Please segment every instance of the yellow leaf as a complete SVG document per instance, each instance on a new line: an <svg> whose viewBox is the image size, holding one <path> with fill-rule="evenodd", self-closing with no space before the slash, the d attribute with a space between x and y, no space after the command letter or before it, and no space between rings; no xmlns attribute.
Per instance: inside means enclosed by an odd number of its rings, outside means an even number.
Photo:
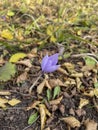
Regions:
<svg viewBox="0 0 98 130"><path fill-rule="evenodd" d="M49 36L52 36L53 35L54 27L51 25L48 26L46 31Z"/></svg>
<svg viewBox="0 0 98 130"><path fill-rule="evenodd" d="M21 102L21 101L17 99L13 99L9 101L8 100L8 104L11 104L9 105L14 106Z"/></svg>
<svg viewBox="0 0 98 130"><path fill-rule="evenodd" d="M46 117L46 113L45 106L44 104L40 104L39 106L40 112L41 124L41 130L43 130L45 126Z"/></svg>
<svg viewBox="0 0 98 130"><path fill-rule="evenodd" d="M44 0L38 0L36 1L38 5L39 3L41 5L43 1Z"/></svg>
<svg viewBox="0 0 98 130"><path fill-rule="evenodd" d="M8 100L6 99L0 98L0 103L4 103L3 104L8 102Z"/></svg>
<svg viewBox="0 0 98 130"><path fill-rule="evenodd" d="M80 30L76 32L78 33L77 34L80 36L82 35L82 31Z"/></svg>
<svg viewBox="0 0 98 130"><path fill-rule="evenodd" d="M10 95L12 94L8 91L0 91L0 95L6 95L4 96L8 95Z"/></svg>
<svg viewBox="0 0 98 130"><path fill-rule="evenodd" d="M43 130L45 126L46 116L47 114L50 118L51 114L48 110L44 104L40 104L39 107L41 120L41 130Z"/></svg>
<svg viewBox="0 0 98 130"><path fill-rule="evenodd" d="M10 32L12 31L10 31L6 29L5 31L4 29L1 33L1 37L5 38L9 40L12 40L13 38L13 34Z"/></svg>
<svg viewBox="0 0 98 130"><path fill-rule="evenodd" d="M75 117L71 116L70 117L66 117L61 119L62 120L66 123L71 127L73 128L78 127L80 127L80 123Z"/></svg>
<svg viewBox="0 0 98 130"><path fill-rule="evenodd" d="M0 107L2 108L6 108L5 102L6 103L8 103L8 100L6 99L0 98Z"/></svg>
<svg viewBox="0 0 98 130"><path fill-rule="evenodd" d="M94 94L98 99L98 88L95 88L94 90Z"/></svg>
<svg viewBox="0 0 98 130"><path fill-rule="evenodd" d="M9 61L10 62L16 63L17 61L27 56L25 53L17 53L13 55L12 55Z"/></svg>
<svg viewBox="0 0 98 130"><path fill-rule="evenodd" d="M81 108L89 103L89 100L81 98L80 101L79 107L81 110Z"/></svg>
<svg viewBox="0 0 98 130"><path fill-rule="evenodd" d="M6 105L2 103L0 103L0 107L2 108L6 108Z"/></svg>
<svg viewBox="0 0 98 130"><path fill-rule="evenodd" d="M55 43L57 40L54 36L53 34L50 39L51 42Z"/></svg>

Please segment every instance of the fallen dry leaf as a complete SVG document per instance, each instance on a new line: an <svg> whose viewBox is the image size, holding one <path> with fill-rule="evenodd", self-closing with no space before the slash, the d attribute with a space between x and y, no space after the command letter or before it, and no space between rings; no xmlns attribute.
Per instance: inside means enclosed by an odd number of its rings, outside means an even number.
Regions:
<svg viewBox="0 0 98 130"><path fill-rule="evenodd" d="M82 109L79 109L75 110L75 111L78 116L78 117L85 116L86 115L86 111Z"/></svg>
<svg viewBox="0 0 98 130"><path fill-rule="evenodd" d="M92 90L90 90L87 92L82 93L87 96L92 97L94 96L94 91Z"/></svg>
<svg viewBox="0 0 98 130"><path fill-rule="evenodd" d="M0 57L0 66L1 66L5 63L4 59Z"/></svg>
<svg viewBox="0 0 98 130"><path fill-rule="evenodd" d="M26 60L21 60L17 62L17 64L21 64L26 66L30 68L32 67L31 61L28 59L24 59Z"/></svg>
<svg viewBox="0 0 98 130"><path fill-rule="evenodd" d="M66 117L61 119L62 120L66 123L71 127L73 128L78 127L80 127L80 121L78 121L75 117L71 116L70 117Z"/></svg>
<svg viewBox="0 0 98 130"><path fill-rule="evenodd" d="M51 90L52 88L49 83L48 80L45 80L45 84L47 88Z"/></svg>
<svg viewBox="0 0 98 130"><path fill-rule="evenodd" d="M35 101L35 102L31 104L31 105L26 108L27 111L32 109L35 108L37 108L35 107L41 103L40 101Z"/></svg>
<svg viewBox="0 0 98 130"><path fill-rule="evenodd" d="M76 73L73 73L69 76L73 77L77 77L79 78L83 77L83 73L79 73L75 72Z"/></svg>
<svg viewBox="0 0 98 130"><path fill-rule="evenodd" d="M76 85L76 81L74 79L68 78L65 82L64 84L69 87L69 85Z"/></svg>
<svg viewBox="0 0 98 130"><path fill-rule="evenodd" d="M26 55L30 58L30 59L36 57L37 55L37 48L33 48L29 54Z"/></svg>
<svg viewBox="0 0 98 130"><path fill-rule="evenodd" d="M93 102L95 107L98 113L98 106L97 99L93 98Z"/></svg>
<svg viewBox="0 0 98 130"><path fill-rule="evenodd" d="M65 105L61 104L60 103L59 109L62 114L63 116L65 112Z"/></svg>
<svg viewBox="0 0 98 130"><path fill-rule="evenodd" d="M76 78L77 89L80 90L81 85L82 83L79 77Z"/></svg>
<svg viewBox="0 0 98 130"><path fill-rule="evenodd" d="M81 70L82 72L89 71L93 70L94 68L94 66L90 66L84 65L86 66L83 66Z"/></svg>
<svg viewBox="0 0 98 130"><path fill-rule="evenodd" d="M95 88L94 90L94 94L98 99L98 88Z"/></svg>
<svg viewBox="0 0 98 130"><path fill-rule="evenodd" d="M68 75L67 71L64 69L60 67L56 70L59 72L65 75Z"/></svg>
<svg viewBox="0 0 98 130"><path fill-rule="evenodd" d="M37 93L40 94L42 93L43 89L45 86L46 79L44 79L44 81L37 86Z"/></svg>
<svg viewBox="0 0 98 130"><path fill-rule="evenodd" d="M67 70L70 74L71 73L75 72L75 68L74 70L75 66L75 65L71 63L67 63L69 62L63 64L63 65Z"/></svg>
<svg viewBox="0 0 98 130"><path fill-rule="evenodd" d="M50 86L53 88L56 86L65 86L65 84L59 79L50 79L49 82Z"/></svg>
<svg viewBox="0 0 98 130"><path fill-rule="evenodd" d="M8 101L8 105L9 104L12 106L14 106L20 103L21 101L17 99L12 99Z"/></svg>
<svg viewBox="0 0 98 130"><path fill-rule="evenodd" d="M2 103L0 103L0 107L2 108L6 108L6 105Z"/></svg>
<svg viewBox="0 0 98 130"><path fill-rule="evenodd" d="M48 127L44 130L50 130L50 127Z"/></svg>
<svg viewBox="0 0 98 130"><path fill-rule="evenodd" d="M4 103L2 104L8 103L8 100L3 98L0 98L0 103Z"/></svg>
<svg viewBox="0 0 98 130"><path fill-rule="evenodd" d="M81 98L80 99L79 107L80 109L89 103L89 100Z"/></svg>
<svg viewBox="0 0 98 130"><path fill-rule="evenodd" d="M23 73L17 77L17 81L15 82L19 83L26 80L27 78L27 72L25 72Z"/></svg>
<svg viewBox="0 0 98 130"><path fill-rule="evenodd" d="M97 125L98 125L95 121L88 119L84 122L84 123L86 127L86 130L97 130Z"/></svg>
<svg viewBox="0 0 98 130"><path fill-rule="evenodd" d="M0 98L0 107L2 108L6 108L5 102L6 103L8 103L8 100L3 98Z"/></svg>
<svg viewBox="0 0 98 130"><path fill-rule="evenodd" d="M50 112L49 112L44 104L40 104L39 107L40 114L41 122L41 130L43 130L45 126L46 119L46 115L50 115L49 116L51 115Z"/></svg>
<svg viewBox="0 0 98 130"><path fill-rule="evenodd" d="M0 95L7 96L12 94L8 91L0 91Z"/></svg>
<svg viewBox="0 0 98 130"><path fill-rule="evenodd" d="M52 100L49 102L51 106L52 105L56 105L60 103L63 97L63 96L60 97L54 100Z"/></svg>

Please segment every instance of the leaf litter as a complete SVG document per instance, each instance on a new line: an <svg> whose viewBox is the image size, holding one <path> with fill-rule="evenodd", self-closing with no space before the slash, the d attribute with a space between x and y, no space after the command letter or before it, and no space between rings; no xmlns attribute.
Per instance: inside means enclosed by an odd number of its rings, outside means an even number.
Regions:
<svg viewBox="0 0 98 130"><path fill-rule="evenodd" d="M1 15L0 20L1 24L0 25L1 29L0 34L1 38L0 39L0 97L1 101L0 106L0 129L23 130L29 128L39 130L47 130L54 129L52 130L79 129L87 130L91 129L98 130L97 122L98 124L98 89L97 85L98 81L98 47L97 40L98 42L97 33L97 21L96 12L98 4L97 4L96 0L92 1L89 0L85 2L83 0L75 2L73 1L46 1L41 0L39 1L24 0L26 1L17 1L13 4L6 1L0 2ZM51 55L58 53L60 53L59 60L60 68L56 71L52 73L46 74L48 76L42 75L33 88L31 93L29 93L29 89L38 77L41 71L41 63L42 59L46 54ZM8 5L9 9L4 8Z"/></svg>

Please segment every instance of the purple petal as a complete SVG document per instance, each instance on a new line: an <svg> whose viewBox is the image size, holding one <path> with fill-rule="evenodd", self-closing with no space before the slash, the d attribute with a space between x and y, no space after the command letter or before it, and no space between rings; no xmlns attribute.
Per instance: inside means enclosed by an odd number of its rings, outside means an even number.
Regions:
<svg viewBox="0 0 98 130"><path fill-rule="evenodd" d="M45 67L44 72L51 72L56 71L59 67L61 65L56 65L52 66L48 67L49 66Z"/></svg>
<svg viewBox="0 0 98 130"><path fill-rule="evenodd" d="M50 58L48 59L52 61L52 65L56 65L58 61L58 57L59 53L57 53L49 57Z"/></svg>
<svg viewBox="0 0 98 130"><path fill-rule="evenodd" d="M41 64L42 72L44 70L49 59L48 55L46 55L43 59Z"/></svg>

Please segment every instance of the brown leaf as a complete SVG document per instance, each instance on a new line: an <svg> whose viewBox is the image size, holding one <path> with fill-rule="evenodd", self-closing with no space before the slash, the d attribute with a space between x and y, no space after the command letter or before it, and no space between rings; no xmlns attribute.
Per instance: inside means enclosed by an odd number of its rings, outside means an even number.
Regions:
<svg viewBox="0 0 98 130"><path fill-rule="evenodd" d="M67 71L60 67L56 70L59 72L65 75L68 75Z"/></svg>
<svg viewBox="0 0 98 130"><path fill-rule="evenodd" d="M56 105L60 103L63 97L63 96L59 97L58 99L52 100L49 102L51 106L52 105Z"/></svg>
<svg viewBox="0 0 98 130"><path fill-rule="evenodd" d="M65 106L62 104L60 104L59 109L62 114L63 116L65 112Z"/></svg>
<svg viewBox="0 0 98 130"><path fill-rule="evenodd" d="M93 102L95 107L98 113L98 106L97 99L93 98Z"/></svg>
<svg viewBox="0 0 98 130"><path fill-rule="evenodd" d="M28 59L24 60L22 60L17 62L17 64L21 64L26 66L30 68L32 67L31 61Z"/></svg>
<svg viewBox="0 0 98 130"><path fill-rule="evenodd" d="M5 63L4 59L0 57L0 66L1 66Z"/></svg>
<svg viewBox="0 0 98 130"><path fill-rule="evenodd" d="M78 127L80 127L80 121L78 121L75 117L71 116L70 117L66 117L61 119L62 120L66 123L71 127L73 128Z"/></svg>
<svg viewBox="0 0 98 130"><path fill-rule="evenodd" d="M70 114L74 116L75 116L75 112L73 108L70 108L69 111Z"/></svg>
<svg viewBox="0 0 98 130"><path fill-rule="evenodd" d="M59 79L50 79L49 82L50 86L53 88L56 86L65 86L65 84Z"/></svg>
<svg viewBox="0 0 98 130"><path fill-rule="evenodd" d="M52 88L49 83L48 80L45 80L45 84L47 88L51 90Z"/></svg>
<svg viewBox="0 0 98 130"><path fill-rule="evenodd" d="M81 116L85 116L86 115L86 111L82 109L79 109L75 111L78 116L80 117Z"/></svg>
<svg viewBox="0 0 98 130"><path fill-rule="evenodd" d="M27 111L32 109L35 108L37 108L35 107L41 103L40 101L36 101L30 105L26 108Z"/></svg>
<svg viewBox="0 0 98 130"><path fill-rule="evenodd" d="M26 55L30 58L30 59L36 57L37 55L37 48L33 48L29 54Z"/></svg>
<svg viewBox="0 0 98 130"><path fill-rule="evenodd" d="M19 83L26 80L27 78L27 72L25 72L23 73L17 77L17 81L15 82Z"/></svg>
<svg viewBox="0 0 98 130"><path fill-rule="evenodd" d="M58 105L52 105L52 112L56 111L58 109Z"/></svg>
<svg viewBox="0 0 98 130"><path fill-rule="evenodd" d="M44 130L50 130L50 127L48 127Z"/></svg>
<svg viewBox="0 0 98 130"><path fill-rule="evenodd" d="M37 86L37 93L40 94L42 93L43 89L45 86L46 78L44 81Z"/></svg>
<svg viewBox="0 0 98 130"><path fill-rule="evenodd" d="M87 119L84 124L85 124L86 128L86 130L97 130L97 126L98 124L92 120L88 119Z"/></svg>

